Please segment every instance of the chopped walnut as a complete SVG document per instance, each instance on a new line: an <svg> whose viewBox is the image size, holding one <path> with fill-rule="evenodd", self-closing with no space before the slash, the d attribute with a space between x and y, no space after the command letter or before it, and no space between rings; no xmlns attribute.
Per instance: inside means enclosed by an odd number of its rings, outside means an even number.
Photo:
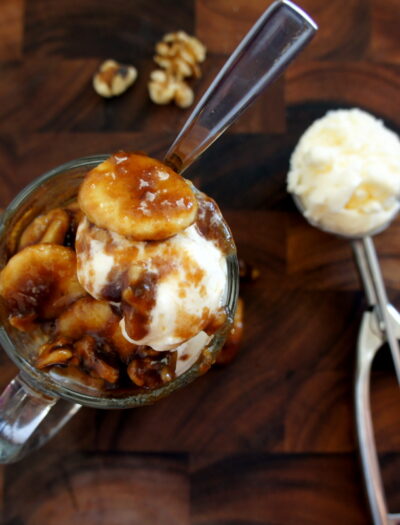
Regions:
<svg viewBox="0 0 400 525"><path fill-rule="evenodd" d="M206 48L196 37L190 36L182 30L177 32L169 33L164 36L162 41L157 44L155 49L156 53L154 60L160 67L173 74L177 79L181 79L191 77L199 78L202 74L198 64L205 60L206 52Z"/></svg>
<svg viewBox="0 0 400 525"><path fill-rule="evenodd" d="M132 382L138 386L144 388L158 388L175 378L176 356L176 352L157 352L148 347L140 347L132 360L129 364L127 370L128 375Z"/></svg>
<svg viewBox="0 0 400 525"><path fill-rule="evenodd" d="M178 107L182 108L186 108L192 105L194 99L194 95L193 91L187 83L183 81L180 81L177 86L174 99Z"/></svg>
<svg viewBox="0 0 400 525"><path fill-rule="evenodd" d="M167 73L161 70L156 70L151 73L150 77L150 81L148 85L149 93L151 100L157 104L163 105L170 103L174 99L176 86L174 78Z"/></svg>
<svg viewBox="0 0 400 525"><path fill-rule="evenodd" d="M193 91L184 79L193 77L198 79L201 75L199 64L205 60L206 52L205 46L196 38L187 34L183 31L178 31L166 34L160 42L156 46L154 60L162 69L153 72L148 86L151 100L157 104L167 104L173 101L181 108L187 108L193 103L194 97Z"/></svg>
<svg viewBox="0 0 400 525"><path fill-rule="evenodd" d="M49 342L44 344L40 347L38 357L36 361L36 366L41 369L56 365L81 365L85 371L95 378L99 378L111 384L116 383L119 378L119 371L117 367L108 363L98 355L96 341L92 336L86 335L74 342L70 337L59 336Z"/></svg>
<svg viewBox="0 0 400 525"><path fill-rule="evenodd" d="M108 98L120 95L126 91L135 81L137 77L137 69L133 66L121 64L113 60L107 60L102 63L98 71L93 78L93 87L98 94L103 97Z"/></svg>
<svg viewBox="0 0 400 525"><path fill-rule="evenodd" d="M40 369L46 368L55 365L66 365L69 360L73 357L73 349L72 342L69 338L63 337L59 337L54 340L44 344L40 348L38 357L35 365Z"/></svg>
<svg viewBox="0 0 400 525"><path fill-rule="evenodd" d="M176 79L172 74L161 70L156 70L151 73L150 81L148 87L151 100L157 104L164 105L174 101L180 108L187 108L193 103L194 95L192 90L185 81Z"/></svg>
<svg viewBox="0 0 400 525"><path fill-rule="evenodd" d="M117 367L108 363L98 355L96 341L93 336L85 335L74 344L74 347L77 355L81 361L81 365L94 377L100 378L111 384L113 384L117 382L119 378L119 371Z"/></svg>

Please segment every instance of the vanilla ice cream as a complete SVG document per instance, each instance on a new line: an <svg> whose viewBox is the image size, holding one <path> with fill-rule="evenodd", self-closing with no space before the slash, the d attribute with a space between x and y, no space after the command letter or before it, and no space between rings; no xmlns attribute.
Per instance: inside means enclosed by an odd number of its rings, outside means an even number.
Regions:
<svg viewBox="0 0 400 525"><path fill-rule="evenodd" d="M215 244L201 235L195 224L165 241L156 243L136 242L112 232L108 232L90 224L87 218L83 218L77 232L78 260L77 270L80 283L94 298L108 300L116 304L124 301L123 288L131 285L135 287L138 281L143 279L143 275L149 276L148 284L154 283L154 297L146 324L146 333L142 336L142 327L135 333L135 323L131 324L125 315L121 322L122 333L130 341L138 345L146 345L158 351L164 351L173 349L195 336L207 325L213 313L218 311L224 304L227 281L227 266L225 256Z"/></svg>
<svg viewBox="0 0 400 525"><path fill-rule="evenodd" d="M399 209L400 181L400 141L397 135L385 127L383 123L364 111L356 109L330 111L322 118L314 122L301 137L291 157L288 179L288 190L299 200L307 219L322 228L340 234L354 236L366 234L378 230L394 217Z"/></svg>

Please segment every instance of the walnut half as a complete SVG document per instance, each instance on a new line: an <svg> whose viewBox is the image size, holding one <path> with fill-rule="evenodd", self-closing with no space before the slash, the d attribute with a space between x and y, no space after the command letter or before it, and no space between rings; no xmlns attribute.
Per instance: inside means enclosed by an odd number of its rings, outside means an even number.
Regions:
<svg viewBox="0 0 400 525"><path fill-rule="evenodd" d="M107 60L102 63L98 71L93 78L93 86L96 92L103 97L108 98L120 95L126 91L135 81L138 74L136 69L134 66L121 64L113 60Z"/></svg>
<svg viewBox="0 0 400 525"><path fill-rule="evenodd" d="M164 36L161 42L156 45L156 54L154 60L160 67L173 74L176 78L181 80L184 78L193 77L198 78L202 75L198 64L204 61L206 56L206 48L196 37L190 36L185 31L176 31L178 32L169 33Z"/></svg>
<svg viewBox="0 0 400 525"><path fill-rule="evenodd" d="M150 98L154 103L162 105L174 102L178 106L182 108L187 108L194 102L194 92L185 80L189 78L199 78L201 75L199 64L205 60L206 52L205 46L195 37L189 35L183 31L178 31L164 35L163 39L156 45L154 60L161 69L156 70L151 73L150 80L148 86Z"/></svg>
<svg viewBox="0 0 400 525"><path fill-rule="evenodd" d="M171 73L160 70L156 70L151 73L149 85L148 84L150 98L154 103L162 105L168 104L173 101L181 108L187 108L193 103L194 97L193 91L185 81L176 79Z"/></svg>

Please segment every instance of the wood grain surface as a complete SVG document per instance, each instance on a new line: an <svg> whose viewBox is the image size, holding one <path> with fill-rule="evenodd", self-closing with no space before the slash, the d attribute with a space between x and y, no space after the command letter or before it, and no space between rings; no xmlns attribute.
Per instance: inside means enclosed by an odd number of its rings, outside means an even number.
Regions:
<svg viewBox="0 0 400 525"><path fill-rule="evenodd" d="M304 0L300 3L321 24L318 36L287 72L193 168L189 175L197 185L217 199L234 232L240 256L256 266L262 275L256 282L243 284L241 292L245 302L245 338L241 352L230 366L212 370L194 384L151 407L125 411L100 411L84 408L46 447L20 462L0 469L2 525L291 525L370 524L359 465L354 430L352 392L355 346L359 324L365 305L348 243L312 229L297 213L284 187L290 153L303 130L330 108L358 106L377 114L393 130L400 131L400 6L397 0ZM5 206L29 181L60 163L89 154L110 152L121 148L143 150L161 158L190 110L155 106L148 100L146 82L152 68L153 45L167 31L182 29L198 35L210 49L202 78L195 87L197 98L243 35L271 0L115 0L101 3L96 0L1 0L0 9L0 206ZM374 367L372 400L375 428L390 510L400 512L400 396L386 349L381 351ZM139 71L138 82L126 94L112 101L99 98L91 87L92 76L101 59L113 58L135 64ZM377 244L391 300L400 308L400 219L378 237ZM4 387L16 371L3 352L0 356L0 387Z"/></svg>

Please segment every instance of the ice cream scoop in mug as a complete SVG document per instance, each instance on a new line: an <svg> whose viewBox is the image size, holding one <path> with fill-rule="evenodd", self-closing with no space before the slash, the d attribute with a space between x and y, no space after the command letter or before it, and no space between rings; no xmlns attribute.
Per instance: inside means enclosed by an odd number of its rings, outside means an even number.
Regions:
<svg viewBox="0 0 400 525"><path fill-rule="evenodd" d="M151 403L185 385L200 375L204 358L211 362L224 342L229 323L234 314L238 291L238 272L236 254L232 253L227 256L228 273L226 299L228 322L218 330L198 361L180 376L158 389L124 397L103 396L86 385L71 385L37 369L33 364L36 348L42 342L29 335L12 329L7 320L7 314L4 304L0 304L0 343L20 370L19 374L8 386L0 398L0 461L4 463L16 461L44 443L58 431L82 405L103 408L129 408ZM200 101L167 154L164 162L178 172L182 172L196 160L227 128L262 91L271 82L282 72L296 55L311 39L317 28L313 21L298 7L287 0L275 3L263 14L228 60ZM47 173L32 183L19 194L5 211L0 224L0 263L3 267L7 259L12 253L10 249L25 226L37 215L69 201L75 196L85 174L104 160L106 156L97 156L70 162Z"/></svg>

